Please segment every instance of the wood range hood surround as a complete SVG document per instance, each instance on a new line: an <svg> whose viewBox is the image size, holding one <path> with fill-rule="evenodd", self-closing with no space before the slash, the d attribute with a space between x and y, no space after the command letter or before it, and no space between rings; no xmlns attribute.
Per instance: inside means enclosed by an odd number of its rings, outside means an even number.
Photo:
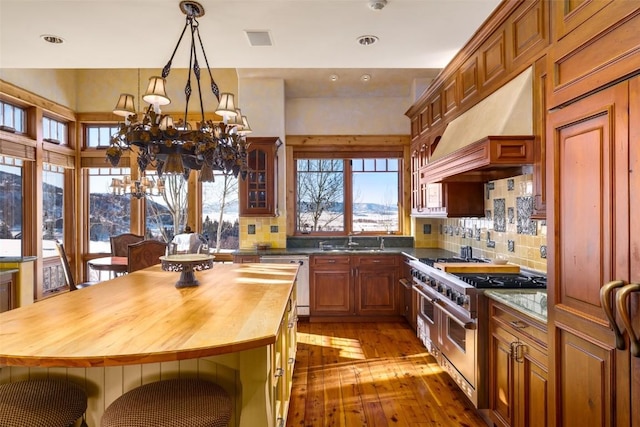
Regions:
<svg viewBox="0 0 640 427"><path fill-rule="evenodd" d="M528 69L448 124L442 135L431 146L429 160L423 171L426 180L431 183L452 181L483 182L510 177L530 172L534 161L533 110L533 102L532 67Z"/></svg>

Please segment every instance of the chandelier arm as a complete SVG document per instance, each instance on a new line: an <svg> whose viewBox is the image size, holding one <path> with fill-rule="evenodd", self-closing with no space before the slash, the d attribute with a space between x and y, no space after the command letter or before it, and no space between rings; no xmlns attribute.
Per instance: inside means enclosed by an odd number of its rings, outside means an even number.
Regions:
<svg viewBox="0 0 640 427"><path fill-rule="evenodd" d="M195 42L195 33L199 34L198 27L199 29L198 21L194 18L196 25L192 27L191 38L191 48L193 59L193 61L189 63L192 64L192 68L197 81L200 106L201 114L201 121L204 125L205 118L204 113L204 108L200 78L201 76L199 62L198 64L197 52Z"/></svg>
<svg viewBox="0 0 640 427"><path fill-rule="evenodd" d="M206 53L198 27L196 27L197 36L201 49L206 66L210 77L211 83L211 88L213 93L218 101L220 101L219 96L219 88L212 75L211 70Z"/></svg>
<svg viewBox="0 0 640 427"><path fill-rule="evenodd" d="M183 38L187 28L190 24L190 19L192 19L188 16L187 15L185 26L184 26L178 41L170 58L166 65L164 67L162 71L162 77L165 78L169 75L171 69L172 61L174 57Z"/></svg>

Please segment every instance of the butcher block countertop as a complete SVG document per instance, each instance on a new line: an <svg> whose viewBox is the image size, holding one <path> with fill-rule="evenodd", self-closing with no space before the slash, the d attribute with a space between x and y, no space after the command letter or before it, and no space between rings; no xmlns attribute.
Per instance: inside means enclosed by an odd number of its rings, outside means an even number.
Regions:
<svg viewBox="0 0 640 427"><path fill-rule="evenodd" d="M0 314L0 365L14 366L70 367L112 366L182 360L223 354L252 349L275 343L283 316L289 308L288 299L294 285L297 267L286 264L216 264L212 269L195 273L201 286L181 289L174 288L180 273L162 271L158 265L107 281L91 287L64 294Z"/></svg>
<svg viewBox="0 0 640 427"><path fill-rule="evenodd" d="M513 264L504 264L482 263L483 262L475 263L439 263L434 263L434 267L440 270L450 273L520 273L520 266Z"/></svg>

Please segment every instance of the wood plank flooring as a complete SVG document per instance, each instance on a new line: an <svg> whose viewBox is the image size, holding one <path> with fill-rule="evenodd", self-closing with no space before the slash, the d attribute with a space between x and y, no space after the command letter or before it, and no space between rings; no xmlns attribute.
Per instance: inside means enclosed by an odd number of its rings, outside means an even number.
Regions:
<svg viewBox="0 0 640 427"><path fill-rule="evenodd" d="M287 427L322 427L331 426L354 427L421 427L446 426L487 427L484 422L447 374L441 369L415 336L413 330L405 323L320 323L298 322L298 348L294 373L292 393L287 422Z"/></svg>

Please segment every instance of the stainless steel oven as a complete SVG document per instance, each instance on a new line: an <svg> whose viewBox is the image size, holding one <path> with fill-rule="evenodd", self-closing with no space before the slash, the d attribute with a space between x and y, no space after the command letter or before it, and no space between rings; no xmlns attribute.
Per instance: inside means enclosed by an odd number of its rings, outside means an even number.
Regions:
<svg viewBox="0 0 640 427"><path fill-rule="evenodd" d="M433 260L420 259L410 261L413 286L420 296L418 319L418 336L443 369L447 371L474 405L478 408L485 408L487 403L486 364L486 351L478 351L479 342L486 342L488 334L488 316L486 299L483 294L485 288L521 288L546 287L546 277L523 274L508 274L496 275L488 273L460 274L451 274L434 267ZM457 258L449 262L477 262L482 260L463 258ZM447 262L442 260L435 260L439 262Z"/></svg>

